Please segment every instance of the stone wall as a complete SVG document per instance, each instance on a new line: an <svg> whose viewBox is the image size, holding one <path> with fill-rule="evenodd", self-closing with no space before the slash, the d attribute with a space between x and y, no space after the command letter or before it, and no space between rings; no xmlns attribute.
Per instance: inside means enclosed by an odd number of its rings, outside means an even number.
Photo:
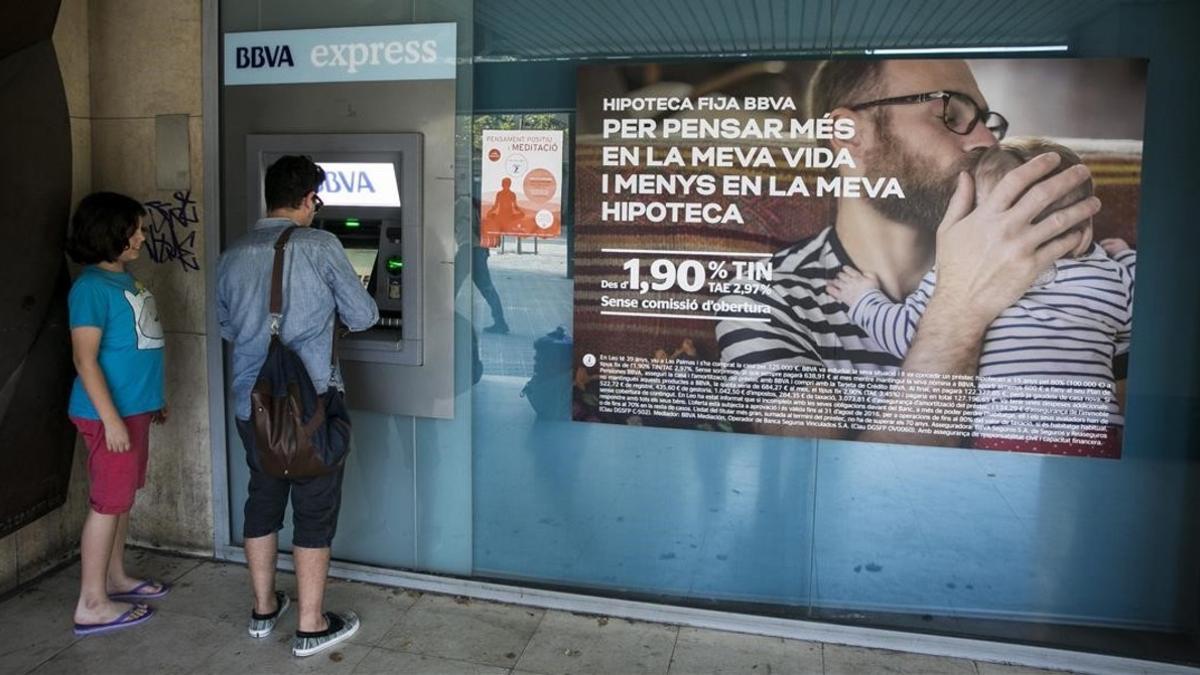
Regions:
<svg viewBox="0 0 1200 675"><path fill-rule="evenodd" d="M145 252L131 271L155 293L166 334L166 383L170 423L152 430L148 485L139 495L131 517L131 542L193 553L212 553L212 499L205 352L205 298L201 142L201 0L63 0L53 39L63 75L71 121L73 148L73 203L93 189L123 192L143 202L159 202L150 219L158 226L153 257ZM87 511L87 487L82 448L79 444L66 505L0 541L0 594L77 554L79 531ZM156 121L162 115L186 116L189 175L182 184L162 187L156 169Z"/></svg>
<svg viewBox="0 0 1200 675"><path fill-rule="evenodd" d="M0 540L0 593L10 590L73 556L77 550L79 533L87 510L87 486L82 445L77 442L75 459L66 504L10 535ZM71 198L76 201L91 190L91 111L88 0L63 0L53 36L53 41L67 98L72 140L73 181Z"/></svg>
<svg viewBox="0 0 1200 675"><path fill-rule="evenodd" d="M147 486L139 495L130 519L132 542L190 552L212 552L212 500L205 350L205 310L204 245L200 222L204 216L202 207L201 0L105 0L90 2L91 188L123 192L143 202L157 201L165 205L151 213L153 257L148 249L131 271L154 292L166 335L166 394L171 415L167 425L153 429ZM183 185L161 186L156 172L156 118L165 115L187 115L190 178ZM191 203L179 201L185 194Z"/></svg>

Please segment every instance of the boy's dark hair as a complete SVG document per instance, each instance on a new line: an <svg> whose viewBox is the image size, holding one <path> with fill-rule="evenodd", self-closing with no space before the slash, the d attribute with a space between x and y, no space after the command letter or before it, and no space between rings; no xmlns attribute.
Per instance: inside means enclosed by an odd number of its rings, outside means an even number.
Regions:
<svg viewBox="0 0 1200 675"><path fill-rule="evenodd" d="M298 208L307 193L316 192L325 179L325 172L310 157L289 155L278 158L267 170L264 183L264 193L266 205L268 211L280 208Z"/></svg>
<svg viewBox="0 0 1200 675"><path fill-rule="evenodd" d="M67 253L76 263L87 265L105 262L115 262L126 248L138 225L139 218L146 216L146 210L139 202L129 196L112 192L97 192L88 195L81 200L71 219L71 230L67 243Z"/></svg>

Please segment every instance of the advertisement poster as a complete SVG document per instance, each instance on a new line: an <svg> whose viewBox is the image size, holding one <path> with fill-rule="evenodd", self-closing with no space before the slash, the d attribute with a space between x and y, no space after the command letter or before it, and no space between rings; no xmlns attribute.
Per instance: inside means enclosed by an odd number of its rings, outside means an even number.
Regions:
<svg viewBox="0 0 1200 675"><path fill-rule="evenodd" d="M1147 61L1141 60L1026 59L846 61L590 65L578 70L573 418L578 421L945 446L1119 459L1124 429L1124 392L1130 366ZM484 194L494 205L495 181L507 171L503 146L485 135ZM500 161L488 161L491 147L500 147Z"/></svg>
<svg viewBox="0 0 1200 675"><path fill-rule="evenodd" d="M482 136L481 207L481 242L484 247L497 247L502 235L525 237L555 237L561 234L563 135L562 130L483 130Z"/></svg>

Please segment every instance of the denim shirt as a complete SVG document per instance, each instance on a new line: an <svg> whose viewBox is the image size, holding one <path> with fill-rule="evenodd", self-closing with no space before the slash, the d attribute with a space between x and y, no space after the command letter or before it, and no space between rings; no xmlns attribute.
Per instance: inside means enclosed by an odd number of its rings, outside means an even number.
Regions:
<svg viewBox="0 0 1200 675"><path fill-rule="evenodd" d="M300 356L317 391L323 393L330 385L343 389L339 370L330 364L335 310L350 331L362 331L374 325L379 319L377 304L363 287L339 240L330 232L301 227L294 231L286 247L283 271L283 316L280 329L283 342ZM269 296L275 242L284 229L294 223L286 218L264 218L219 257L217 277L217 313L222 338L232 343L232 388L237 418L245 420L250 417L250 392L267 355L270 338Z"/></svg>

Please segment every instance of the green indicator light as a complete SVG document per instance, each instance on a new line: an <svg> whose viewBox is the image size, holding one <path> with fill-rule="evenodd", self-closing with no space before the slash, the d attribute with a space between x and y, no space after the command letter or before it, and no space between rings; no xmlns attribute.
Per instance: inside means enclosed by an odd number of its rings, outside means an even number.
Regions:
<svg viewBox="0 0 1200 675"><path fill-rule="evenodd" d="M358 219L351 218L345 220L344 224L346 228L351 229L358 228L360 227L360 223Z"/></svg>
<svg viewBox="0 0 1200 675"><path fill-rule="evenodd" d="M386 261L387 270L392 273L398 272L403 269L404 264L401 258L393 256Z"/></svg>

